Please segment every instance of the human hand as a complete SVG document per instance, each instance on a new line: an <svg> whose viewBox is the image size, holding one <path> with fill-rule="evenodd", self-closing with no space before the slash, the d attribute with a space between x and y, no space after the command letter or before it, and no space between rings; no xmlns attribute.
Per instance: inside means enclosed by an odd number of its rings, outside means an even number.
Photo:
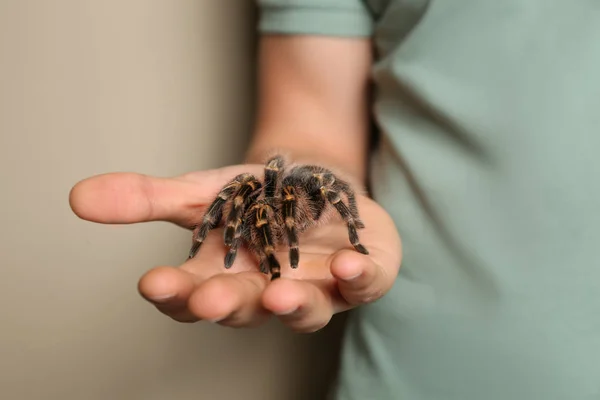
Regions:
<svg viewBox="0 0 600 400"><path fill-rule="evenodd" d="M357 201L361 218L365 225L359 232L361 242L369 251L368 255L358 253L350 245L346 226L340 218L300 234L300 263L297 269L290 269L287 247L283 246L276 254L281 264L281 278L271 282L268 275L259 272L258 261L242 247L232 267L225 270L223 262L226 253L222 228L212 229L195 258L186 261L179 267L163 266L152 269L139 280L138 289L141 295L163 313L180 322L210 321L233 327L255 327L274 315L293 330L300 332L313 332L325 326L334 314L379 299L392 287L399 269L401 258L401 241L391 217L371 199L358 194ZM113 173L91 177L76 184L70 194L70 207L80 218L94 222L112 224L127 224L152 221L168 221L188 229L200 221L206 208L225 184L236 175L247 172L262 176L264 166L255 164L234 166L213 170L189 173L175 178L158 178L132 173Z"/></svg>

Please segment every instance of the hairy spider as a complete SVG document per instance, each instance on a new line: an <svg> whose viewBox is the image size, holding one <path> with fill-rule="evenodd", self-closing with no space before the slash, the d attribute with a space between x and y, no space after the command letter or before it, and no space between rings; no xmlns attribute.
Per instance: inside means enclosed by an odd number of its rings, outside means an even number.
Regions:
<svg viewBox="0 0 600 400"><path fill-rule="evenodd" d="M276 248L281 245L287 245L289 249L290 268L297 268L299 263L299 234L316 225L324 219L323 214L335 209L347 225L350 242L359 253L368 254L367 249L360 243L357 230L365 227L358 212L355 193L349 184L324 167L313 165L294 165L287 169L283 156L277 155L268 160L265 166L263 183L251 174L246 173L238 175L221 189L214 201L210 204L201 221L194 229L192 246L189 253L189 259L193 258L198 252L209 231L225 222L224 241L228 249L224 262L225 268L230 268L233 264L240 246L244 244L258 258L261 272L271 274L271 280L279 278L281 273L280 265L275 255ZM347 205L342 198L342 194L347 198Z"/></svg>

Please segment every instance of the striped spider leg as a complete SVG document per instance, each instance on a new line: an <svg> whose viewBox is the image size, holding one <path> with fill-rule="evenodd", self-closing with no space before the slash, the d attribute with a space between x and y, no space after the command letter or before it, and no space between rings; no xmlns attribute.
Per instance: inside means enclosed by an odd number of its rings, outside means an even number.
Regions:
<svg viewBox="0 0 600 400"><path fill-rule="evenodd" d="M225 205L229 202L231 203L225 222L226 228L224 234L224 239L225 243L229 248L224 263L226 268L230 268L235 259L239 245L241 244L244 225L243 217L247 206L257 195L261 188L261 184L252 174L240 174L222 188L215 199L209 206L200 223L194 228L193 237L193 243L188 256L188 260L196 256L209 231L219 226L223 217Z"/></svg>
<svg viewBox="0 0 600 400"><path fill-rule="evenodd" d="M295 166L282 181L282 210L288 244L290 248L290 263L292 268L297 268L299 261L299 249L298 234L302 232L319 221L329 205L333 207L346 223L350 242L355 250L363 254L368 254L367 250L360 242L357 230L364 228L364 224L359 217L355 194L348 183L337 177L330 171L322 167L309 165ZM342 193L348 198L348 205L345 204L340 195Z"/></svg>
<svg viewBox="0 0 600 400"><path fill-rule="evenodd" d="M262 273L271 273L271 280L275 280L281 276L281 269L280 264L275 255L276 247L278 240L277 229L278 225L277 220L276 209L268 199L259 199L253 205L249 207L247 216L248 226L248 239L250 249L257 255L260 261L260 269Z"/></svg>
<svg viewBox="0 0 600 400"><path fill-rule="evenodd" d="M259 259L261 273L271 273L271 281L280 277L280 264L275 255L276 247L280 240L280 214L277 212L279 203L278 191L280 184L280 178L284 172L284 161L283 157L276 155L268 160L265 165L264 172L264 184L262 192L257 201L251 206L248 209L247 217L245 219L247 222L247 241L251 250Z"/></svg>

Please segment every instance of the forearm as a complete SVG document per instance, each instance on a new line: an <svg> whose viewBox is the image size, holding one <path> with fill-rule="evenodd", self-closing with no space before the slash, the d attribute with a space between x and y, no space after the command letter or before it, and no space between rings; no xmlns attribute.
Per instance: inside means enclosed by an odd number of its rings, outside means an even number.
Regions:
<svg viewBox="0 0 600 400"><path fill-rule="evenodd" d="M258 71L258 106L254 133L247 155L247 162L264 162L266 157L276 151L281 151L297 162L311 162L329 166L344 174L360 185L364 185L366 175L367 153L369 135L368 126L368 80L371 58L369 41L365 40L313 37L268 36L261 38Z"/></svg>

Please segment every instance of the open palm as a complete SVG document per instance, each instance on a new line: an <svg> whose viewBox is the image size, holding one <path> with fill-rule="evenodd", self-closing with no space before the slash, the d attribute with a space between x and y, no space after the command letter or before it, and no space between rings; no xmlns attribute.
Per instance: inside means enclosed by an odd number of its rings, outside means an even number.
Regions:
<svg viewBox="0 0 600 400"><path fill-rule="evenodd" d="M400 239L393 222L387 213L371 199L358 195L358 206L365 228L359 231L361 243L369 250L369 255L360 254L353 249L349 241L347 228L341 219L335 219L324 225L309 230L300 236L300 263L297 269L290 269L287 248L282 247L276 255L282 265L282 278L271 282L268 276L259 272L257 260L242 248L230 270L222 265L227 250L223 243L223 229L216 229L210 232L196 257L177 267L158 267L151 270L140 279L139 290L142 296L154 304L160 311L181 322L207 320L234 327L256 326L275 314L295 331L312 332L326 325L334 313L347 310L355 306L377 300L391 288L397 275L401 257ZM170 221L188 229L196 224L221 187L239 173L250 172L261 178L263 169L262 165L240 165L220 169L191 173L175 178L156 178L130 173L115 173L96 176L80 182L71 190L70 205L79 217L93 222L123 224L153 221Z"/></svg>

